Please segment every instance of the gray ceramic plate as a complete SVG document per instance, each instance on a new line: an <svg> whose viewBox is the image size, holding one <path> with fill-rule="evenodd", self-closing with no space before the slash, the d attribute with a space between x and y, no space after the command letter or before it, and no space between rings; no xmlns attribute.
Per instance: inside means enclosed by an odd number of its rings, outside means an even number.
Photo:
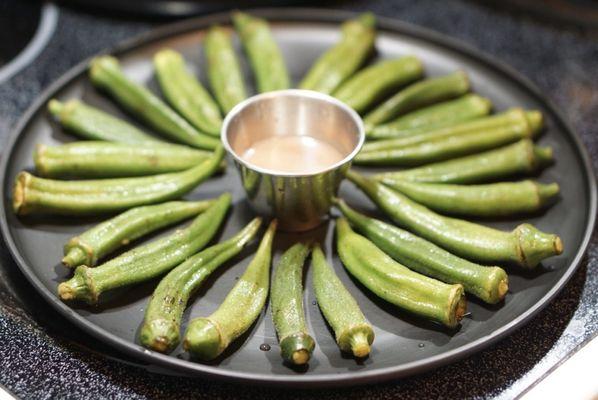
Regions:
<svg viewBox="0 0 598 400"><path fill-rule="evenodd" d="M572 274L585 250L596 214L596 187L586 153L579 141L557 111L528 83L511 70L437 34L395 21L380 19L377 45L379 57L390 58L412 53L422 58L429 77L460 69L468 71L477 92L492 99L498 111L513 106L540 109L547 118L548 130L539 141L554 148L558 162L539 176L540 181L556 181L561 185L563 196L549 211L526 219L543 230L557 233L564 239L565 251L561 256L552 258L536 272L525 274L515 271L511 275L511 289L503 305L487 306L471 299L469 308L471 314L457 331L451 332L407 315L373 296L348 276L335 256L331 223L303 236L323 239L338 274L353 294L376 329L376 339L371 356L360 362L341 354L315 303L309 283L304 295L310 329L318 344L308 369L294 370L282 364L268 309L250 331L234 343L224 357L211 364L191 363L179 347L172 355L163 355L143 349L136 340L144 309L156 281L107 296L99 307L68 306L59 301L55 294L57 284L69 275L59 263L62 246L70 237L93 225L97 220L37 218L17 219L10 211L11 184L18 171L32 168L31 154L36 143L55 144L76 140L50 121L44 106L49 98L79 98L124 118L128 118L112 102L95 91L86 78L86 61L76 66L44 93L22 119L6 148L0 176L3 193L1 226L8 245L19 267L44 298L71 322L122 351L154 364L158 364L186 374L226 378L238 381L310 386L358 384L399 377L431 369L477 351L511 332L529 319L551 300ZM302 76L318 55L337 40L341 21L354 15L346 12L297 9L255 11L269 20L295 80ZM203 80L201 43L204 29L214 23L227 23L229 16L222 14L187 21L163 28L126 43L111 52L119 57L127 75L156 89L150 56L160 48L171 47L183 52L196 68ZM216 308L249 261L254 248L250 248L233 263L222 269L202 289L185 314L185 325L189 318L208 314ZM252 214L246 205L236 172L231 166L225 175L211 180L190 195L192 199L212 197L227 189L234 194L234 209L220 237L228 237L251 218ZM353 205L375 213L372 204L346 182L341 193ZM277 238L277 255L299 236L280 234ZM521 221L485 221L498 228L511 229ZM261 344L271 345L271 351L260 351ZM251 75L245 66L249 82ZM307 282L312 282L308 271Z"/></svg>

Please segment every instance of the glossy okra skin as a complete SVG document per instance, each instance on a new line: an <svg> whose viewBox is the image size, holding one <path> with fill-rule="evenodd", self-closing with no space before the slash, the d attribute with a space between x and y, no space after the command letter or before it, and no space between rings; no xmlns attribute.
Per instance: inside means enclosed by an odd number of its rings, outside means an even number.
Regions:
<svg viewBox="0 0 598 400"><path fill-rule="evenodd" d="M146 309L144 321L140 331L139 338L142 345L148 348L165 353L172 351L178 344L180 340L180 327L184 311L191 296L201 285L210 274L241 251L246 244L252 240L261 225L261 218L254 218L245 228L229 239L208 248L189 258L169 272L160 282L154 291Z"/></svg>
<svg viewBox="0 0 598 400"><path fill-rule="evenodd" d="M429 131L454 125L486 116L490 111L492 106L491 101L487 99L474 94L468 94L454 100L447 101L413 111L407 114L403 115L392 121L381 125L366 128L366 138L369 140L376 140L396 138L424 133Z"/></svg>
<svg viewBox="0 0 598 400"><path fill-rule="evenodd" d="M494 150L441 162L430 164L417 168L383 173L374 175L374 178L390 185L399 180L403 180L419 182L455 183L461 184L486 182L519 174L528 174L533 173L553 162L553 153L551 148L535 146L531 140L525 139L520 141Z"/></svg>
<svg viewBox="0 0 598 400"><path fill-rule="evenodd" d="M308 334L303 303L303 266L310 252L309 246L304 243L297 243L285 251L276 267L270 294L271 298L272 315L274 326L276 330L281 349L281 355L284 360L296 365L306 364L309 360L315 345L315 340Z"/></svg>
<svg viewBox="0 0 598 400"><path fill-rule="evenodd" d="M469 131L458 135L436 138L409 146L393 148L387 150L363 151L356 156L354 163L358 165L380 165L409 167L446 160L495 148L530 137L530 132L526 124L517 124L493 128L486 131Z"/></svg>
<svg viewBox="0 0 598 400"><path fill-rule="evenodd" d="M499 114L464 122L454 125L425 131L412 135L403 136L396 138L382 140L366 143L362 148L361 153L372 153L382 151L387 151L404 148L441 139L454 138L464 135L477 133L502 132L515 132L530 138L536 135L536 131L532 130L525 112L520 109L513 109Z"/></svg>
<svg viewBox="0 0 598 400"><path fill-rule="evenodd" d="M466 216L499 217L539 211L552 201L559 192L559 187L557 183L543 184L529 180L517 182L506 182L478 185L462 185L439 183L426 183L395 180L387 185L392 189L400 192L415 201L431 209L444 214L453 214Z"/></svg>
<svg viewBox="0 0 598 400"><path fill-rule="evenodd" d="M253 70L256 82L258 92L264 92L287 89L290 87L290 79L285 62L279 47L272 35L267 21L242 12L234 12L232 18L233 22L238 33Z"/></svg>
<svg viewBox="0 0 598 400"><path fill-rule="evenodd" d="M318 91L323 93L330 94L336 89L359 68L373 51L376 37L374 15L366 12L355 19L347 21L341 26L341 38L339 42L328 50L317 59L299 85L299 88Z"/></svg>
<svg viewBox="0 0 598 400"><path fill-rule="evenodd" d="M356 301L342 283L328 263L319 245L313 247L312 258L312 266L313 286L318 305L327 322L332 328L335 334L336 341L340 349L345 352L351 353L356 357L366 357L370 352L370 347L374 340L375 334L372 326L367 320Z"/></svg>
<svg viewBox="0 0 598 400"><path fill-rule="evenodd" d="M333 93L334 97L342 101L359 113L363 113L386 94L396 88L407 84L420 78L423 73L423 67L421 61L412 55L395 60L385 60L364 69L358 72L352 77L348 79L337 89Z"/></svg>
<svg viewBox="0 0 598 400"><path fill-rule="evenodd" d="M134 126L99 109L90 106L78 100L70 100L64 103L52 98L48 104L48 110L53 116L67 131L71 132L84 139L98 140L131 144L148 143L164 143L140 130Z"/></svg>
<svg viewBox="0 0 598 400"><path fill-rule="evenodd" d="M399 225L446 249L460 256L485 263L509 263L525 268L535 268L543 259L560 254L564 251L561 239L556 235L542 232L530 224L522 224L518 226L511 232L506 232L458 219L442 216L420 204L374 180L366 178L350 170L347 177L357 186L384 212Z"/></svg>
<svg viewBox="0 0 598 400"><path fill-rule="evenodd" d="M459 284L447 284L412 271L394 260L369 240L353 231L345 218L339 218L336 225L337 249L341 260L346 269L360 282L379 297L413 314L442 324L450 328L457 327L466 310L466 304L463 286Z"/></svg>
<svg viewBox="0 0 598 400"><path fill-rule="evenodd" d="M462 95L469 91L470 87L469 81L466 74L461 71L444 76L426 79L420 82L415 83L400 91L382 103L364 117L364 123L370 126L379 125L410 111Z"/></svg>
<svg viewBox="0 0 598 400"><path fill-rule="evenodd" d="M162 92L169 103L197 129L213 136L219 137L222 123L222 117L218 106L209 93L192 73L187 69L183 55L171 49L164 49L154 55L154 64L158 81Z"/></svg>
<svg viewBox="0 0 598 400"><path fill-rule="evenodd" d="M101 294L107 291L121 287L134 285L164 274L201 249L212 239L224 219L231 202L231 194L225 193L218 198L205 212L196 217L188 227L180 229L169 235L133 249L94 268L83 265L76 268L73 278L58 285L58 294L62 300L78 300L93 304L97 303Z"/></svg>
<svg viewBox="0 0 598 400"><path fill-rule="evenodd" d="M20 172L15 181L13 192L13 209L16 214L21 215L44 213L66 215L94 215L111 212L121 211L128 208L162 202L178 198L192 190L216 172L220 167L224 154L223 148L219 147L211 157L197 166L181 172L169 173L146 177L71 181L63 181L40 178L34 176L26 172Z"/></svg>
<svg viewBox="0 0 598 400"><path fill-rule="evenodd" d="M92 83L97 87L108 93L125 109L154 128L167 137L188 145L208 150L215 149L220 143L218 139L205 134L196 129L159 98L143 86L131 80L124 75L116 58L109 56L101 56L91 60L89 73Z"/></svg>
<svg viewBox="0 0 598 400"><path fill-rule="evenodd" d="M184 348L194 356L202 360L210 360L219 356L229 345L233 341L245 332L259 316L266 302L269 289L271 254L272 244L276 229L276 220L273 220L268 228L252 261L218 308L214 313L207 317L194 319L188 325L183 344Z"/></svg>
<svg viewBox="0 0 598 400"><path fill-rule="evenodd" d="M417 272L436 279L446 283L463 285L465 291L474 295L487 303L494 304L500 302L505 296L508 290L508 276L502 268L495 266L485 266L477 264L456 256L428 241L390 224L370 218L350 208L344 201L338 200L337 205L352 226L366 237L387 254L400 263Z"/></svg>
<svg viewBox="0 0 598 400"><path fill-rule="evenodd" d="M70 239L64 247L64 257L61 263L70 268L74 268L80 265L95 266L100 259L120 247L128 244L132 241L149 233L204 212L214 201L202 201L190 202L180 201L168 202L156 205L136 207L97 225L81 234Z"/></svg>
<svg viewBox="0 0 598 400"><path fill-rule="evenodd" d="M204 40L204 50L206 58L208 77L212 91L222 111L226 114L237 104L246 98L247 94L243 77L238 59L232 44L230 33L220 26L213 26L208 31Z"/></svg>
<svg viewBox="0 0 598 400"><path fill-rule="evenodd" d="M211 152L178 145L151 143L139 143L132 146L128 143L121 143L97 141L81 141L55 146L37 145L33 157L37 172L43 177L56 178L101 178L128 177L159 174L184 170L194 167L212 156Z"/></svg>

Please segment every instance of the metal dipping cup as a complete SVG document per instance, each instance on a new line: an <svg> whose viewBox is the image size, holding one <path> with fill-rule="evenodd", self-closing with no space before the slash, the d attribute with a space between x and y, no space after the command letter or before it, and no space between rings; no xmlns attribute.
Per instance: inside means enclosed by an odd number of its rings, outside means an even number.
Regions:
<svg viewBox="0 0 598 400"><path fill-rule="evenodd" d="M265 216L278 218L280 229L288 231L302 231L311 229L319 225L327 216L332 203L332 199L337 193L340 184L350 166L352 160L362 147L365 137L363 123L358 114L351 108L333 97L313 91L291 89L264 93L249 98L235 106L227 115L222 126L222 139L224 147L233 157L249 202L256 212ZM303 174L283 172L264 168L251 164L241 157L254 143L276 135L307 135L326 142L341 152L344 158L340 161L314 173Z"/></svg>

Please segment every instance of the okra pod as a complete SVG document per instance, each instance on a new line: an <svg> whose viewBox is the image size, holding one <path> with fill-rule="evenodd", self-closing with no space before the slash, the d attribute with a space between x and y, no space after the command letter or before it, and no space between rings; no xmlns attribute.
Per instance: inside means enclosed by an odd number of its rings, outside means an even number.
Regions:
<svg viewBox="0 0 598 400"><path fill-rule="evenodd" d="M183 344L184 349L188 351L194 356L202 360L212 360L221 354L229 345L233 341L245 332L259 316L266 302L269 289L271 252L272 244L276 229L276 220L274 220L266 231L255 256L243 274L215 312L206 318L196 318L189 323L185 336Z"/></svg>
<svg viewBox="0 0 598 400"><path fill-rule="evenodd" d="M367 217L351 208L342 200L337 200L337 206L353 227L364 235L387 254L400 263L417 272L436 279L446 283L463 285L465 291L474 295L487 303L494 304L500 302L505 296L508 290L508 276L502 268L495 266L485 266L477 264L456 256L428 241L399 228L376 219Z"/></svg>
<svg viewBox="0 0 598 400"><path fill-rule="evenodd" d="M91 61L89 73L92 83L112 96L122 107L154 128L167 137L192 146L209 150L217 147L220 143L218 139L207 135L197 130L159 98L142 85L132 81L124 75L116 58L109 56L100 56Z"/></svg>
<svg viewBox="0 0 598 400"><path fill-rule="evenodd" d="M417 58L413 56L408 56L399 59L382 61L358 72L352 77L347 80L337 89L333 93L334 97L342 101L359 113L361 113L365 111L391 91L396 88L407 84L420 78L423 73L423 67L421 61Z"/></svg>
<svg viewBox="0 0 598 400"><path fill-rule="evenodd" d="M346 176L358 187L385 213L399 225L462 257L486 263L502 263L506 262L530 269L536 267L543 259L560 254L564 251L561 239L556 235L542 232L530 224L522 224L518 226L511 232L506 232L458 219L442 216L374 180L366 178L350 170Z"/></svg>
<svg viewBox="0 0 598 400"><path fill-rule="evenodd" d="M194 75L187 69L183 55L171 49L164 49L154 55L154 64L158 81L162 92L170 104L198 130L219 138L222 122L222 117L218 106L207 91Z"/></svg>
<svg viewBox="0 0 598 400"><path fill-rule="evenodd" d="M313 248L312 255L313 285L318 305L327 322L332 328L335 334L336 341L340 349L345 352L351 353L356 357L360 358L368 356L375 336L373 327L364 316L358 304L342 283L326 260L325 256L318 244Z"/></svg>
<svg viewBox="0 0 598 400"><path fill-rule="evenodd" d="M303 266L310 251L309 246L303 243L297 243L288 249L282 256L276 268L272 283L271 294L272 317L279 341L281 350L281 355L284 360L296 365L306 364L309 360L315 345L314 339L309 335L306 324L303 302Z"/></svg>
<svg viewBox="0 0 598 400"><path fill-rule="evenodd" d="M527 174L536 172L553 161L553 153L551 148L535 146L531 140L525 139L518 142L493 150L447 161L430 164L417 168L383 173L375 175L374 178L390 185L399 180L404 180L420 182L456 183L462 184L484 182L490 181L519 174Z"/></svg>
<svg viewBox="0 0 598 400"><path fill-rule="evenodd" d="M491 149L524 139L529 138L530 132L527 124L518 124L497 127L486 131L472 131L463 133L459 135L443 137L409 146L383 150L360 152L355 158L354 162L358 165L381 165L404 166L415 166L444 160L475 153Z"/></svg>
<svg viewBox="0 0 598 400"><path fill-rule="evenodd" d="M224 155L222 147L218 148L213 156L197 166L181 172L164 174L146 177L72 181L63 181L40 178L35 177L27 172L20 172L16 179L13 192L13 209L16 214L21 215L36 213L44 213L66 215L91 215L109 212L115 212L137 206L157 203L178 198L190 191L207 179L219 168Z"/></svg>
<svg viewBox="0 0 598 400"><path fill-rule="evenodd" d="M64 257L61 263L70 268L74 268L80 265L95 266L100 259L120 247L128 244L132 241L149 233L204 212L214 202L209 200L192 202L181 201L167 202L162 204L132 208L119 215L99 224L77 236L71 238L64 247Z"/></svg>
<svg viewBox="0 0 598 400"><path fill-rule="evenodd" d="M205 212L201 214L186 228L177 230L169 235L133 249L94 268L83 265L77 267L73 277L58 286L58 294L62 300L80 300L92 304L96 304L101 294L107 291L121 287L134 285L164 274L201 249L213 238L222 222L231 203L231 194L225 193L218 198Z"/></svg>
<svg viewBox="0 0 598 400"><path fill-rule="evenodd" d="M212 156L211 152L178 145L151 143L139 143L132 147L129 143L123 143L92 141L81 141L55 146L37 145L33 156L36 170L42 177L59 178L100 178L129 177L181 171L194 167Z"/></svg>
<svg viewBox="0 0 598 400"><path fill-rule="evenodd" d="M67 131L71 132L84 139L98 140L114 142L119 142L131 144L137 144L149 142L154 143L164 143L140 130L134 126L99 109L90 106L78 100L69 100L65 103L52 99L48 104L48 110L53 116Z"/></svg>
<svg viewBox="0 0 598 400"><path fill-rule="evenodd" d="M376 33L375 28L375 16L370 13L364 13L355 19L344 22L341 28L341 40L335 45L329 49L317 59L299 85L301 89L313 90L329 94L354 73L365 61L374 49Z"/></svg>
<svg viewBox="0 0 598 400"><path fill-rule="evenodd" d="M491 101L487 99L474 94L468 94L454 100L447 101L413 111L385 124L366 128L366 138L369 140L392 139L424 133L429 131L460 124L460 123L486 116L490 111L492 106Z"/></svg>
<svg viewBox="0 0 598 400"><path fill-rule="evenodd" d="M344 266L354 277L375 294L385 300L413 314L442 324L450 328L454 328L458 325L466 311L466 304L463 285L459 284L447 284L412 271L394 260L366 238L354 232L345 218L339 218L336 223L337 247L339 255Z"/></svg>
<svg viewBox="0 0 598 400"><path fill-rule="evenodd" d="M245 228L229 239L208 248L191 257L170 271L160 282L154 291L146 309L144 320L139 336L142 346L164 353L172 351L179 344L181 322L184 311L191 296L201 285L210 274L241 251L246 244L252 240L261 225L261 218L255 218Z"/></svg>
<svg viewBox="0 0 598 400"><path fill-rule="evenodd" d="M240 38L251 65L255 78L258 92L265 92L286 89L290 88L290 80L286 65L280 49L272 35L268 22L264 19L258 18L242 12L234 12L232 18L236 30Z"/></svg>
<svg viewBox="0 0 598 400"><path fill-rule="evenodd" d="M233 47L229 32L219 26L213 26L208 31L205 37L204 45L204 49L207 65L208 77L212 91L222 110L226 115L235 105L244 100L247 96L245 85L238 58Z"/></svg>
<svg viewBox="0 0 598 400"><path fill-rule="evenodd" d="M444 214L453 214L466 216L499 217L534 212L544 208L559 192L559 187L557 183L543 184L528 180L518 182L506 182L478 185L462 185L439 183L427 183L403 181L397 181L387 184L391 189L398 191L415 201L431 209Z"/></svg>
<svg viewBox="0 0 598 400"><path fill-rule="evenodd" d="M471 133L484 133L499 130L520 132L528 137L533 137L537 132L531 129L527 115L522 109L512 109L511 110L498 114L441 128L426 131L416 134L391 139L374 141L364 145L361 151L363 153L370 153L403 148L441 139L457 137Z"/></svg>
<svg viewBox="0 0 598 400"><path fill-rule="evenodd" d="M364 124L371 126L378 125L410 111L442 101L461 96L470 90L470 86L469 79L465 73L460 70L451 74L439 77L426 79L420 82L417 82L403 89L382 103L364 117Z"/></svg>

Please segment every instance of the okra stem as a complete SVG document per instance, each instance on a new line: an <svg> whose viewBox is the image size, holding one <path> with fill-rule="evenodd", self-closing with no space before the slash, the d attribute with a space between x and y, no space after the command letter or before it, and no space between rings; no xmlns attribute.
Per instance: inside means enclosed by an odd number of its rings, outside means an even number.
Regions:
<svg viewBox="0 0 598 400"><path fill-rule="evenodd" d="M70 269L80 265L95 266L98 260L120 247L128 244L132 241L151 232L204 212L213 202L211 199L207 201L187 202L178 201L149 206L145 206L133 208L117 216L99 224L77 236L71 238L64 247L64 257L61 262Z"/></svg>
<svg viewBox="0 0 598 400"><path fill-rule="evenodd" d="M557 183L547 184L542 184L529 180L518 182L507 182L479 185L464 185L396 181L386 184L392 189L397 190L417 202L440 213L473 216L492 217L513 215L538 211L546 206L559 192L559 187Z"/></svg>
<svg viewBox="0 0 598 400"><path fill-rule="evenodd" d="M232 18L234 24L250 62L255 78L258 92L265 92L286 89L290 88L290 78L281 51L272 35L267 21L241 12L234 12Z"/></svg>
<svg viewBox="0 0 598 400"><path fill-rule="evenodd" d="M164 95L170 104L193 125L201 132L205 132L213 136L219 137L222 119L218 106L204 87L187 69L184 59L180 53L170 49L158 51L154 57L154 64L159 84Z"/></svg>
<svg viewBox="0 0 598 400"><path fill-rule="evenodd" d="M100 56L91 61L89 74L92 82L95 86L107 92L122 106L133 115L141 119L167 137L192 146L208 150L215 149L220 143L218 139L209 136L197 130L160 99L143 86L131 80L124 75L116 58L109 56Z"/></svg>
<svg viewBox="0 0 598 400"><path fill-rule="evenodd" d="M463 184L470 183L485 182L518 174L527 174L532 173L549 164L553 161L552 148L535 146L531 140L525 139L518 142L490 151L427 165L417 168L383 173L374 175L375 179L383 181L391 186L396 180L404 180L420 182L459 183Z"/></svg>
<svg viewBox="0 0 598 400"><path fill-rule="evenodd" d="M338 253L345 268L360 282L379 297L411 313L442 324L450 328L456 328L466 311L466 305L463 286L459 284L446 284L412 271L395 261L366 238L354 232L345 218L339 218L336 225Z"/></svg>
<svg viewBox="0 0 598 400"><path fill-rule="evenodd" d="M194 356L203 360L210 360L216 358L228 347L230 343L244 333L258 317L264 307L268 295L270 274L271 248L276 229L276 219L270 225L263 238L255 256L250 264L216 311L208 317L195 319L190 322L186 332L183 347Z"/></svg>
<svg viewBox="0 0 598 400"><path fill-rule="evenodd" d="M138 338L143 346L165 353L172 351L179 343L181 322L184 311L191 296L201 285L209 275L224 263L239 253L242 249L256 234L261 224L261 218L255 218L245 228L229 239L206 249L188 259L169 272L160 282L154 291L147 307L143 324Z"/></svg>
<svg viewBox="0 0 598 400"><path fill-rule="evenodd" d="M96 304L101 294L106 291L125 286L130 286L145 281L165 273L204 247L213 237L224 219L231 202L231 194L225 193L218 198L205 212L196 217L192 223L184 229L177 230L172 234L131 250L94 268L83 265L77 267L72 278L58 286L58 294L62 300L80 300L92 304Z"/></svg>
<svg viewBox="0 0 598 400"><path fill-rule="evenodd" d="M508 290L508 278L506 273L502 268L495 266L483 266L466 260L456 256L428 241L394 226L361 214L351 208L342 200L337 200L337 206L350 223L354 227L386 253L400 263L415 271L447 283L463 285L466 292L473 294L488 303L493 304L500 302L505 296Z"/></svg>
<svg viewBox="0 0 598 400"><path fill-rule="evenodd" d="M333 330L335 334L337 344L342 351L349 352L359 358L366 357L370 352L370 347L374 340L374 330L363 314L358 304L342 283L326 260L325 256L319 245L313 247L312 256L313 286L318 305L326 320Z"/></svg>
<svg viewBox="0 0 598 400"><path fill-rule="evenodd" d="M534 268L544 259L562 253L563 249L562 241L557 235L544 233L529 224L521 224L509 233L458 219L442 216L423 206L411 200L407 197L386 187L377 181L366 178L350 170L346 176L357 186L383 211L398 224L456 254L469 259L490 263L502 263L507 262L526 268Z"/></svg>
<svg viewBox="0 0 598 400"><path fill-rule="evenodd" d="M430 78L413 84L404 89L385 101L364 117L365 124L370 126L379 125L407 112L439 102L463 95L470 90L469 78L463 71L458 71L448 75L434 78Z"/></svg>

